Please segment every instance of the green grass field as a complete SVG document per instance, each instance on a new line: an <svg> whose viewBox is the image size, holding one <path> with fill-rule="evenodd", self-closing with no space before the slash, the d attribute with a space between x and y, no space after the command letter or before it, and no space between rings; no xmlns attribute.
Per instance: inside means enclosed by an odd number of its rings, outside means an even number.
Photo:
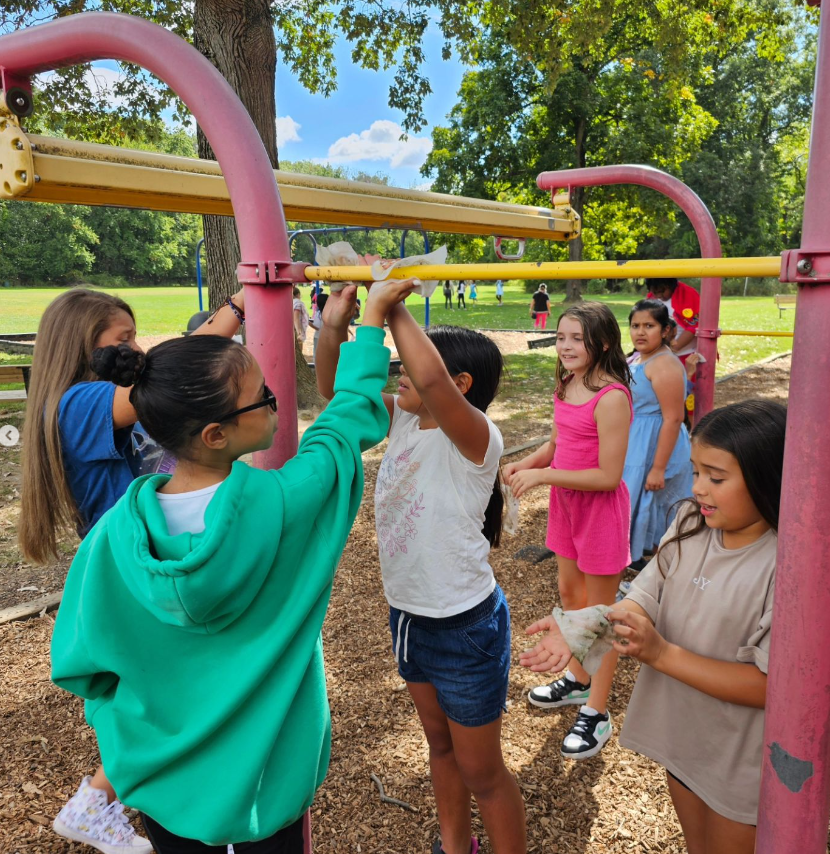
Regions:
<svg viewBox="0 0 830 854"><path fill-rule="evenodd" d="M486 329L533 329L529 311L530 296L525 292L521 282L511 281L506 284L504 305L499 307L495 298L495 286L487 283L478 288L479 299L475 305L468 297L466 310L445 309L443 296L438 290L431 301L431 322L453 324ZM112 291L130 303L136 313L139 335L170 334L182 333L191 315L199 309L196 288L135 288ZM793 330L794 310L786 311L780 320L772 297L724 297L721 306L721 328L789 332ZM0 289L0 333L35 331L45 308L63 289L10 289ZM716 370L719 376L747 366L773 354L791 349L792 338L731 337L723 336L719 342L720 360ZM632 294L588 296L608 304L624 328L631 305L638 299ZM424 319L424 299L414 296L409 302L412 313L421 323ZM28 361L26 357L13 357L0 353L0 363L11 364ZM552 294L552 327L558 314L560 295ZM536 351L541 358L551 358L554 350ZM629 342L623 327L623 346Z"/></svg>

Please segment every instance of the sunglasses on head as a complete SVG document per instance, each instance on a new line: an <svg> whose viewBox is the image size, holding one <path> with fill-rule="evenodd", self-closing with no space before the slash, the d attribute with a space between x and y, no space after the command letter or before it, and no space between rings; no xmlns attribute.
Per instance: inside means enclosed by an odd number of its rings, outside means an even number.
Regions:
<svg viewBox="0 0 830 854"><path fill-rule="evenodd" d="M278 406L277 399L268 387L264 384L263 389L263 396L262 400L248 406L233 411L209 423L216 423L223 424L233 419L242 414L267 406L269 406L273 412L277 412ZM206 425L203 425L190 432L190 436L194 436L201 432Z"/></svg>

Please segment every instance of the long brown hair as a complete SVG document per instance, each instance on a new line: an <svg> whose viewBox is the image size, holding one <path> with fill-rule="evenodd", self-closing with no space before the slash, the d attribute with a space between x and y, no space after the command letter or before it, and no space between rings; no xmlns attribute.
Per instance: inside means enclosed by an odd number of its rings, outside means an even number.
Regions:
<svg viewBox="0 0 830 854"><path fill-rule="evenodd" d="M38 329L23 434L21 514L18 526L18 541L25 558L37 563L45 563L58 555L58 534L67 527L77 528L82 522L78 508L70 490L64 467L58 420L59 404L64 393L76 383L100 380L90 367L90 358L99 338L109 327L115 314L121 309L135 321L133 311L127 303L117 297L83 288L73 288L56 298L43 313Z"/></svg>
<svg viewBox="0 0 830 854"><path fill-rule="evenodd" d="M702 418L692 433L692 441L727 452L737 460L749 494L759 513L774 532L778 531L787 410L785 406L774 401L751 399L714 410ZM679 556L682 542L700 533L707 525L695 499L683 499L678 510L678 522L675 535L661 544L657 552L658 568L665 578L667 569L665 549L676 542Z"/></svg>
<svg viewBox="0 0 830 854"><path fill-rule="evenodd" d="M631 380L631 374L622 348L620 327L613 313L605 304L597 302L587 302L567 308L557 320L557 329L563 318L571 317L577 320L582 328L584 345L591 362L591 368L587 371L583 380L585 387L592 391L600 391L602 387L593 385L589 379L596 372L608 376L629 388ZM571 375L565 368L561 361L557 359L556 374L557 383L555 393L560 400L564 400L566 383Z"/></svg>

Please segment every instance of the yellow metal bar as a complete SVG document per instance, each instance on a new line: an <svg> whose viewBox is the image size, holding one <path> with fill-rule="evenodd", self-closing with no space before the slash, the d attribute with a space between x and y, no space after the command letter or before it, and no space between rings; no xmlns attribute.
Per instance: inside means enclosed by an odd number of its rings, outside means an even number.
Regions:
<svg viewBox="0 0 830 854"><path fill-rule="evenodd" d="M425 280L452 280L471 279L481 281L491 281L500 279L550 280L606 278L629 279L656 277L778 277L781 267L781 257L743 257L739 258L655 260L631 261L546 262L530 263L430 265L395 269L395 278L415 277ZM353 281L372 282L371 267L335 267L311 266L304 269L308 281Z"/></svg>
<svg viewBox="0 0 830 854"><path fill-rule="evenodd" d="M735 330L721 330L721 336L746 336L769 337L787 337L791 338L795 335L793 332L771 331L757 331Z"/></svg>
<svg viewBox="0 0 830 854"><path fill-rule="evenodd" d="M230 199L219 166L215 162L24 134L25 145L31 147L34 173L38 180L11 192L15 198L31 201L119 206L176 212L233 215ZM511 237L531 237L552 240L568 240L580 234L580 221L569 205L547 208L519 205L314 176L276 171L286 217L293 221L340 225L359 225L398 228L420 228L438 232ZM0 139L0 164L19 153L10 143L4 147Z"/></svg>

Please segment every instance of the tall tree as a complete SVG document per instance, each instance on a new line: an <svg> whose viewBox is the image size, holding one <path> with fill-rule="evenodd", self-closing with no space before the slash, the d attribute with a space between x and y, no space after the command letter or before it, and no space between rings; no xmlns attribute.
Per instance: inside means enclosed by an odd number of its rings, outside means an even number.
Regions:
<svg viewBox="0 0 830 854"><path fill-rule="evenodd" d="M465 77L447 127L433 130L434 147L422 171L436 177L436 189L519 201L540 202L534 180L538 171L617 162L646 162L677 172L681 162L695 153L715 127L714 117L699 105L695 90L706 83L706 67L712 55L721 55L755 28L758 43L771 50L777 43L779 12L761 0L725 0L716 7L708 0L694 0L683 5L645 0L487 0L483 3L482 26L468 50L476 68ZM592 193L592 197L613 205L655 212L658 203L647 194L618 190ZM584 216L585 194L576 188L570 201L579 214ZM570 241L569 260L582 259L584 240ZM580 282L569 281L566 300L580 299ZM630 244L634 229L625 229L623 244ZM583 233L602 249L589 227ZM613 253L614 244L603 247Z"/></svg>

